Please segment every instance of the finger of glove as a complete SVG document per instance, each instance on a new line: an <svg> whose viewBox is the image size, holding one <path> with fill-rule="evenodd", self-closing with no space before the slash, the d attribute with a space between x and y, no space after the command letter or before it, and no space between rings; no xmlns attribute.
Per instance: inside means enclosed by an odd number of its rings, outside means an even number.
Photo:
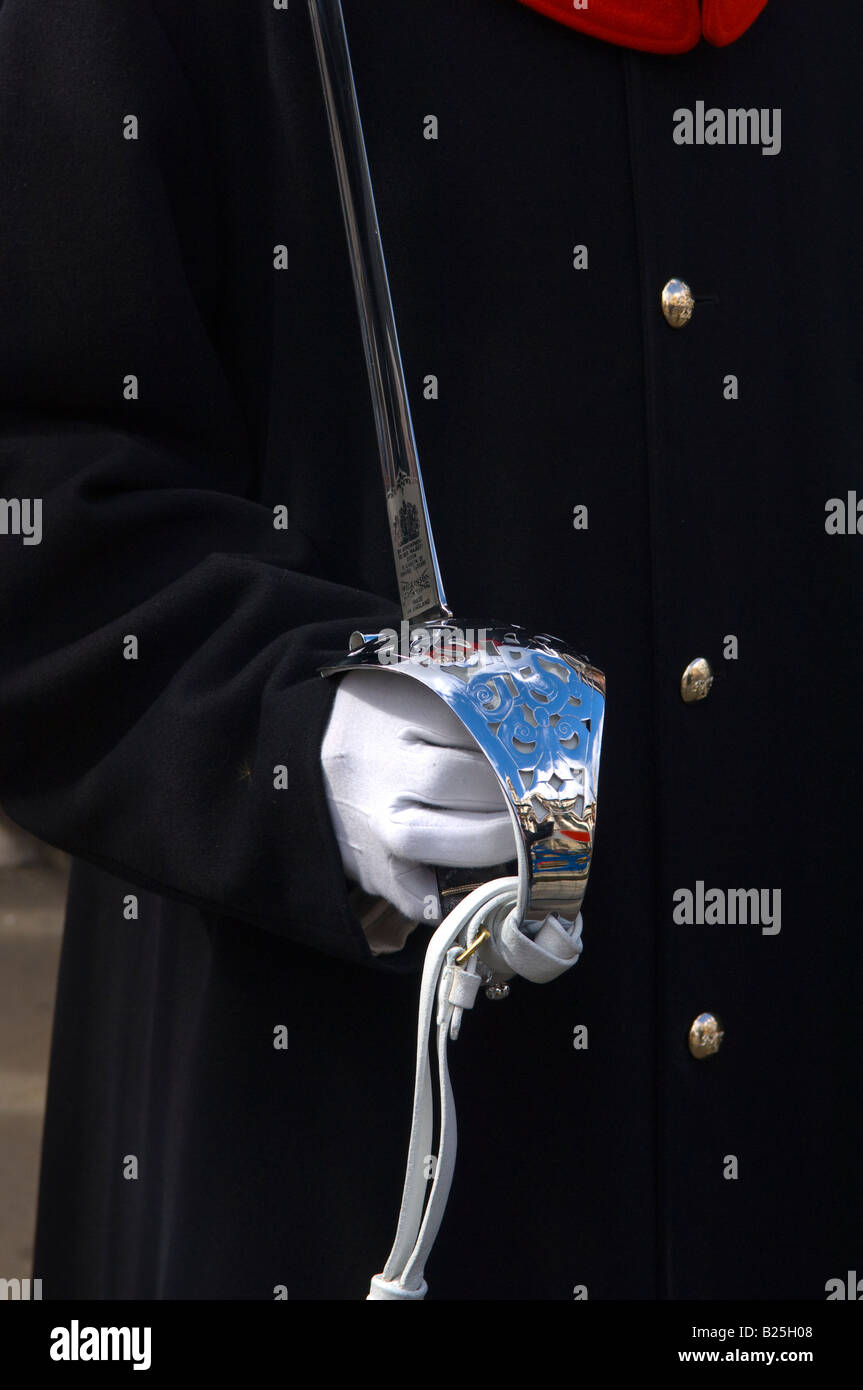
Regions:
<svg viewBox="0 0 863 1390"><path fill-rule="evenodd" d="M381 791L388 801L396 791L400 801L421 803L433 807L480 812L499 812L506 807L505 795L489 762L479 749L442 748L419 742L400 743L397 759L385 774Z"/></svg>
<svg viewBox="0 0 863 1390"><path fill-rule="evenodd" d="M361 725L364 732L382 738L391 737L457 748L476 748L475 742L465 727L440 696L417 680L392 672L372 670L349 673L342 682L351 710L351 718L355 726Z"/></svg>
<svg viewBox="0 0 863 1390"><path fill-rule="evenodd" d="M437 881L433 870L422 864L414 862L403 862L393 859L389 865L388 881L384 885L385 895L406 917L415 922L436 925L441 919L440 904Z"/></svg>
<svg viewBox="0 0 863 1390"><path fill-rule="evenodd" d="M512 860L517 854L513 825L508 811L485 813L450 811L413 802L394 805L389 816L379 821L379 833L388 850L395 856L425 864L466 868L487 866Z"/></svg>

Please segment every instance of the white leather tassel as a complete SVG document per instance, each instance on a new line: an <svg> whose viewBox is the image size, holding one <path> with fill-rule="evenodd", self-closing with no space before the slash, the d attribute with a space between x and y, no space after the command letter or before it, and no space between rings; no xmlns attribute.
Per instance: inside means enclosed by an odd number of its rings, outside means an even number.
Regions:
<svg viewBox="0 0 863 1390"><path fill-rule="evenodd" d="M492 966L498 978L518 973L539 983L554 978L577 962L581 949L581 915L574 924L551 916L542 923L516 923L519 896L519 877L498 878L474 890L449 913L432 937L426 954L420 993L413 1116L402 1201L394 1245L383 1272L373 1277L366 1301L422 1300L428 1291L424 1276L425 1265L442 1221L451 1186L457 1150L456 1113L447 1060L448 1041L457 1038L463 1010L473 1007L481 981L477 966L480 956ZM426 1165L433 1148L433 1085L429 1053L433 1015L436 1034L441 1121L435 1169L430 1188ZM483 930L491 932L490 939L460 965L457 961Z"/></svg>

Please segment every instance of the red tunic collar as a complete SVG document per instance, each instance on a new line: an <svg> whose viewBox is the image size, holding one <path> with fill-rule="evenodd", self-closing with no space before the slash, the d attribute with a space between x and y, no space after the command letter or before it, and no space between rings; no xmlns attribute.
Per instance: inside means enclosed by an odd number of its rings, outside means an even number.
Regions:
<svg viewBox="0 0 863 1390"><path fill-rule="evenodd" d="M586 0L585 8L577 8L578 0L520 0L525 4L553 19L597 38L626 47L660 53L682 53L694 47L703 35L712 45L723 46L735 41L754 21L768 0L704 0L701 5L698 0Z"/></svg>

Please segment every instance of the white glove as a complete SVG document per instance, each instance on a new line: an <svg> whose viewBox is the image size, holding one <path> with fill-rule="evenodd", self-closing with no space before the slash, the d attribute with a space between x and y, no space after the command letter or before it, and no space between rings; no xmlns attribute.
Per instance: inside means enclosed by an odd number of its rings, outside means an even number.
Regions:
<svg viewBox="0 0 863 1390"><path fill-rule="evenodd" d="M506 862L517 857L515 833L503 792L484 754L438 695L410 677L364 669L339 678L339 686L322 745L321 757L328 804L346 875L371 894L388 899L410 922L435 924L442 920L436 878L431 866L482 867Z"/></svg>

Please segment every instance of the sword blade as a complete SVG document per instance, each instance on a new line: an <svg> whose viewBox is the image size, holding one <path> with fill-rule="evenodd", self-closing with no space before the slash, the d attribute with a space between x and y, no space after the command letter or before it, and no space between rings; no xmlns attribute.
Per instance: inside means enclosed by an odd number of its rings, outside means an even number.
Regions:
<svg viewBox="0 0 863 1390"><path fill-rule="evenodd" d="M369 167L340 0L309 0L309 11L327 113L373 405L400 597L404 618L422 623L452 616L446 603L423 485Z"/></svg>

